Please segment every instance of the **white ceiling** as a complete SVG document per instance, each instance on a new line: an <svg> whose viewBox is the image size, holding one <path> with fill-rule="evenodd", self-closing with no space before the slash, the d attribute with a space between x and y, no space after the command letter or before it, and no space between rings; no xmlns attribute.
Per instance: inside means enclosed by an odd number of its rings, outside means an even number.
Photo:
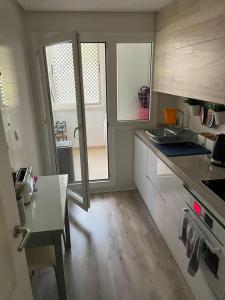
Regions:
<svg viewBox="0 0 225 300"><path fill-rule="evenodd" d="M118 12L154 12L159 11L159 9L168 4L172 0L17 0L22 7L26 10L45 11L95 11Z"/></svg>

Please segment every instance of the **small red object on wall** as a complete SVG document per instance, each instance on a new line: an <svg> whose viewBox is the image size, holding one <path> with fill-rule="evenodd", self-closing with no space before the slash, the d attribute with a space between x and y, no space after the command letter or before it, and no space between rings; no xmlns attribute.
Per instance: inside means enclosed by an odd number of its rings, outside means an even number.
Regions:
<svg viewBox="0 0 225 300"><path fill-rule="evenodd" d="M139 107L139 120L149 120L149 108L145 108Z"/></svg>

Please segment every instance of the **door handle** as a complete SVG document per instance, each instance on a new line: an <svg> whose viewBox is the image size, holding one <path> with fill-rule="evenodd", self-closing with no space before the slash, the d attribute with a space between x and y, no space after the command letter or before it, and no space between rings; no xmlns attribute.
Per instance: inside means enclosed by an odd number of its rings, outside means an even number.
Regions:
<svg viewBox="0 0 225 300"><path fill-rule="evenodd" d="M14 237L17 238L21 233L23 236L23 238L20 244L17 249L18 252L21 252L24 248L31 234L30 229L22 227L19 225L15 225L14 230Z"/></svg>
<svg viewBox="0 0 225 300"><path fill-rule="evenodd" d="M74 130L74 140L76 136L76 132L79 130L79 126L77 126Z"/></svg>

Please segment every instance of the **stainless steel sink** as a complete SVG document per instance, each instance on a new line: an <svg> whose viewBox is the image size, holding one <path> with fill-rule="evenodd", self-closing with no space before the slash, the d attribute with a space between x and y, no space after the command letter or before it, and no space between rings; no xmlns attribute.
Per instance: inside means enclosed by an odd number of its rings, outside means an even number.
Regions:
<svg viewBox="0 0 225 300"><path fill-rule="evenodd" d="M195 133L188 129L187 128L175 127L167 128L169 127L166 127L162 128L146 129L145 131L148 135L150 139L156 143L161 144L168 144L177 143L188 142L192 142L195 136Z"/></svg>

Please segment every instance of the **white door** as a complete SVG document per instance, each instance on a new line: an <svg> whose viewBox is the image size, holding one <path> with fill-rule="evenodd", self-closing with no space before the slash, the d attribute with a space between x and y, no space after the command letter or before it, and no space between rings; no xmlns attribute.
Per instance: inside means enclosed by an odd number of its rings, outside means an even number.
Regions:
<svg viewBox="0 0 225 300"><path fill-rule="evenodd" d="M27 300L32 299L32 295L26 260L24 251L18 253L17 249L22 237L14 238L14 229L15 225L20 223L19 218L16 201L8 153L2 118L0 113L0 186L0 299L9 300L16 300L20 299Z"/></svg>
<svg viewBox="0 0 225 300"><path fill-rule="evenodd" d="M58 34L41 40L39 46L40 61L42 73L42 83L45 90L45 106L47 111L46 116L49 116L48 124L48 128L50 128L48 137L52 143L53 149L52 153L55 159L58 168L56 168L58 172L60 171L59 167L66 164L70 164L69 169L64 172L69 174L69 178L68 197L74 202L87 211L90 206L89 193L88 159L87 152L86 124L85 117L83 82L82 70L81 49L79 34L75 32L69 33ZM73 91L75 99L74 104L76 108L74 112L74 122L76 129L75 131L78 145L76 152L77 160L73 159L72 146L70 154L68 148L70 143L57 143L56 135L61 132L61 125L59 125L59 132L53 118L53 105L51 99L53 92L49 72L51 72L48 67L48 53L52 47L62 47L66 45L69 46L73 54L72 66L66 70L66 80L71 81L72 77L74 87ZM75 167L80 169L81 179L79 182L69 179L73 177L70 172L75 171L71 164L76 163L80 165ZM63 136L65 131L63 129L62 132ZM61 160L65 159L66 155L66 160L62 162Z"/></svg>

